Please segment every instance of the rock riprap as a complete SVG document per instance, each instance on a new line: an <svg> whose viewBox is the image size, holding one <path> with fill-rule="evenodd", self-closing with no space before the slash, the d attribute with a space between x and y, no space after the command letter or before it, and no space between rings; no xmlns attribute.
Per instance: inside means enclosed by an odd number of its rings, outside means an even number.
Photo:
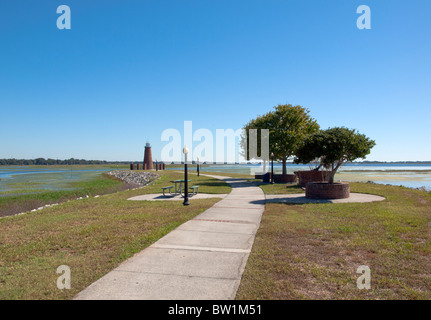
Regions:
<svg viewBox="0 0 431 320"><path fill-rule="evenodd" d="M113 171L107 172L107 174L123 181L127 183L134 184L142 186L148 185L148 184L157 179L158 179L159 175L155 173L151 172L140 172L136 171L120 170L117 170Z"/></svg>

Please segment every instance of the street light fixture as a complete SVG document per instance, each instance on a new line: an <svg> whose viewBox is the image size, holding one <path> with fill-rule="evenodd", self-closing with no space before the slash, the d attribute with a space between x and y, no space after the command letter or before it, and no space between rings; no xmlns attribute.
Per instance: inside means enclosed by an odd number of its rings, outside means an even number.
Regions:
<svg viewBox="0 0 431 320"><path fill-rule="evenodd" d="M189 151L189 150L186 145L185 145L183 149L184 157L185 155L184 162L185 166L184 173L185 185L184 196L184 200L183 205L190 205L189 201L188 200L188 176L187 159L187 155Z"/></svg>
<svg viewBox="0 0 431 320"><path fill-rule="evenodd" d="M199 157L197 157L197 176L199 176Z"/></svg>
<svg viewBox="0 0 431 320"><path fill-rule="evenodd" d="M272 151L271 156L271 184L274 184L274 176L273 165L274 155Z"/></svg>

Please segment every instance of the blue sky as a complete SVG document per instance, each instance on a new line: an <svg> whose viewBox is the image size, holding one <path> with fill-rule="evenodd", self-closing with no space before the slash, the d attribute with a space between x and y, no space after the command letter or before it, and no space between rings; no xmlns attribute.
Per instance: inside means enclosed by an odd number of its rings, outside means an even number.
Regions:
<svg viewBox="0 0 431 320"><path fill-rule="evenodd" d="M183 121L193 121L193 130L207 128L215 133L216 129L240 128L255 116L270 111L274 105L289 103L306 107L322 127L344 126L357 129L378 142L366 160L394 161L399 160L431 160L430 136L431 100L431 4L429 0L416 1L334 0L321 1L301 0L256 0L88 1L66 0L20 1L0 1L0 158L73 158L116 160L142 160L145 141L153 144L153 158L157 158L165 142L160 141L163 130L173 128L183 131ZM71 8L71 30L57 30L57 7L64 4ZM356 25L358 6L364 4L371 8L371 30L359 30Z"/></svg>

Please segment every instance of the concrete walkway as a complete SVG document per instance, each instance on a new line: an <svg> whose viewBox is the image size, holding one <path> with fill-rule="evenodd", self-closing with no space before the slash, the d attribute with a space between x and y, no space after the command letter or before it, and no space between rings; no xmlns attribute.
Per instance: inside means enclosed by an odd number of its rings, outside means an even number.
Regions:
<svg viewBox="0 0 431 320"><path fill-rule="evenodd" d="M187 222L168 234L146 249L129 259L78 294L74 299L112 299L183 300L217 300L234 299L264 210L265 196L262 190L243 181L222 176L206 175L223 180L232 186L232 192L206 211Z"/></svg>

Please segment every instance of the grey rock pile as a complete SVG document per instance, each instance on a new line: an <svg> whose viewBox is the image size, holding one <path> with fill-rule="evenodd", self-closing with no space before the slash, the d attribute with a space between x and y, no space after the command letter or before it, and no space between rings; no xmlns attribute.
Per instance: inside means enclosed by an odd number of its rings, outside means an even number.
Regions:
<svg viewBox="0 0 431 320"><path fill-rule="evenodd" d="M159 176L158 174L151 172L127 171L129 170L117 170L113 171L107 172L108 175L110 175L127 183L132 184L143 186L144 186L150 183L158 178Z"/></svg>

